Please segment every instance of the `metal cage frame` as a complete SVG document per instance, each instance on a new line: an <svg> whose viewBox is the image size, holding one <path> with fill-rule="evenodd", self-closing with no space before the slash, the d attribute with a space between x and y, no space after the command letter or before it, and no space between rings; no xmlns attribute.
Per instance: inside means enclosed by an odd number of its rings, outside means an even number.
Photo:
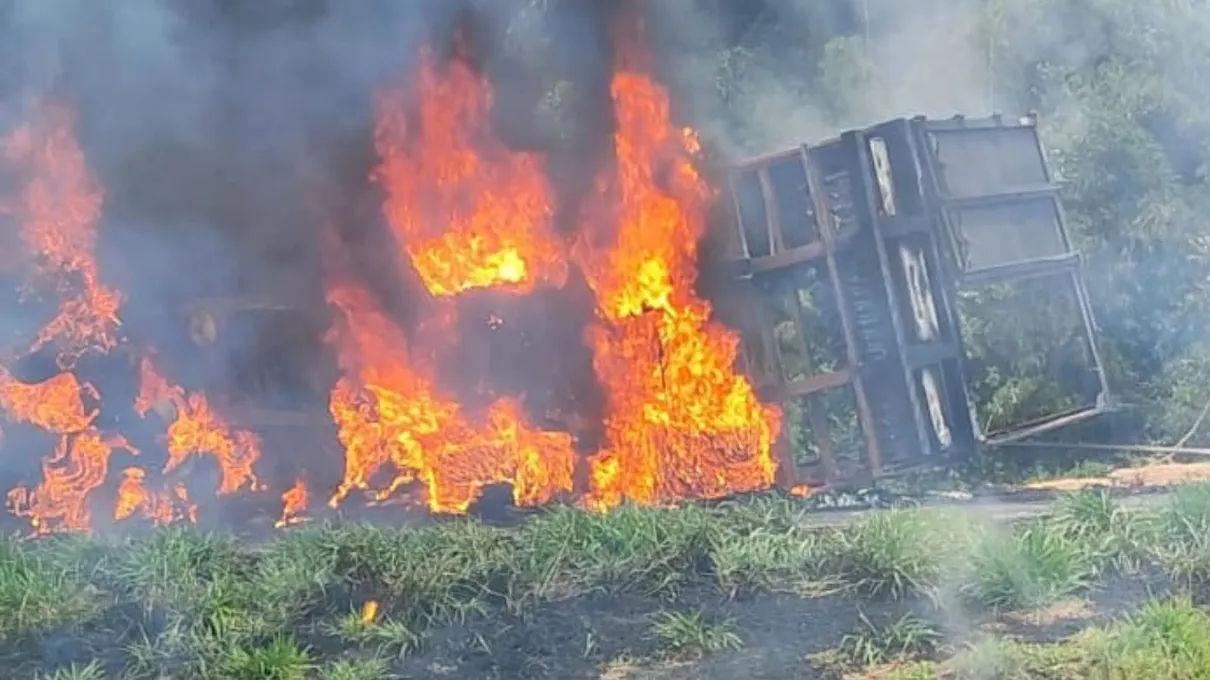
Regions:
<svg viewBox="0 0 1210 680"><path fill-rule="evenodd" d="M827 484L849 478L868 479L925 463L952 460L985 446L1024 438L1095 416L1107 409L1109 389L1095 339L1096 327L1081 274L1081 258L1068 236L1059 193L1037 135L1035 116L1012 120L995 116L976 120L895 119L827 141L756 158L726 168L729 213L720 264L732 277L728 297L743 338L742 367L766 401L803 400L806 420L820 458L817 466L800 471L783 433L778 445L783 484ZM1005 432L981 433L967 382L969 364L957 302L960 293L978 285L1052 275L1067 276L1080 312L1080 330L1088 343L1099 389L1095 404L1026 423ZM838 327L844 354L832 370L816 370L801 336L805 375L788 380L776 331L758 299L764 289L809 268L825 269L833 323ZM1043 204L1053 211L1057 253L972 267L960 211L994 205L1013 207ZM1041 169L1041 182L1002 181L990 190L958 191L951 184L938 139L985 136L1005 131L1031 138L1032 149L1022 141L1014 149L1035 154ZM864 464L860 470L842 470L819 400L824 391L851 387L864 443ZM798 333L805 329L797 299L789 316ZM1003 238L1020 238L1010 225L1004 225ZM998 156L979 160L996 169Z"/></svg>

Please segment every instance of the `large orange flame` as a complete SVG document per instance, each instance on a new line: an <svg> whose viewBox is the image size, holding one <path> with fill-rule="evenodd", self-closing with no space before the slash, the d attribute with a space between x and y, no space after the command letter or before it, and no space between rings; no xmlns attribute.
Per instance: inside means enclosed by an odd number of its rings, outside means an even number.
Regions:
<svg viewBox="0 0 1210 680"><path fill-rule="evenodd" d="M705 229L711 192L689 159L697 147L693 134L671 125L667 93L642 73L620 71L614 76L611 88L617 125L615 136L616 174L602 179L600 201L614 206L614 239L611 249L593 249L586 238L579 246L578 259L597 297L602 323L591 331L597 375L608 393L607 446L593 458L593 505L612 506L624 498L645 503L663 502L690 497L714 497L768 487L777 469L771 451L781 412L759 402L749 382L736 373L737 334L710 321L711 306L694 294L698 243Z"/></svg>
<svg viewBox="0 0 1210 680"><path fill-rule="evenodd" d="M22 294L27 297L37 292L51 292L62 300L53 319L42 328L28 351L35 351L52 342L57 349L59 364L66 367L88 351L108 352L117 344L119 294L101 284L94 256L95 230L103 195L84 163L83 153L73 136L73 119L68 108L48 104L35 110L34 121L12 132L2 143L4 165L17 180L19 194L3 202L4 213L17 222L22 243L32 256L32 273ZM66 372L35 386L18 383L6 372L0 371L0 405L12 420L31 424L57 436L55 450L44 460L42 481L36 488L16 487L7 495L9 509L29 519L36 530L82 529L90 525L89 495L104 483L113 447L129 448L122 436L102 434L93 426L97 413L86 411L83 398L87 394L97 397L94 387L80 383L74 375Z"/></svg>
<svg viewBox="0 0 1210 680"><path fill-rule="evenodd" d="M487 82L458 60L438 69L431 52L424 51L414 87L394 91L382 98L376 140L383 162L374 175L387 190L386 215L416 270L432 294L444 297L473 288L507 285L521 292L538 283L559 283L566 277L566 261L550 227L553 199L538 155L511 151L491 133L492 92Z"/></svg>
<svg viewBox="0 0 1210 680"><path fill-rule="evenodd" d="M484 81L459 62L439 70L426 52L414 90L384 98L376 141L384 162L374 176L387 188L386 217L430 292L444 298L477 287L501 286L516 291L561 283L572 260L583 269L596 296L602 322L591 332L597 376L608 393L607 446L591 459L591 506L607 507L626 499L649 503L722 495L769 486L776 470L771 451L780 412L760 404L749 383L735 372L738 337L710 321L711 307L693 294L698 242L703 233L711 193L688 158L696 149L693 134L670 124L667 94L643 74L623 71L614 78L612 92L617 120L615 172L602 179L598 213L611 217L612 245L601 247L598 239L581 239L574 255L550 227L554 199L534 156L509 151L490 133L490 91ZM426 489L432 509L463 510L485 482L511 480L518 503L541 502L571 488L575 463L570 438L527 428L521 409L514 401L499 401L482 422L470 422L456 404L437 391L429 359L408 353L401 333L362 289L334 287L330 301L344 312L343 339L334 337L346 375L333 392L331 405L346 452L346 477L333 502L354 488L370 488L370 478L390 462L397 474L384 493L417 479ZM403 113L412 102L420 109L411 127Z"/></svg>

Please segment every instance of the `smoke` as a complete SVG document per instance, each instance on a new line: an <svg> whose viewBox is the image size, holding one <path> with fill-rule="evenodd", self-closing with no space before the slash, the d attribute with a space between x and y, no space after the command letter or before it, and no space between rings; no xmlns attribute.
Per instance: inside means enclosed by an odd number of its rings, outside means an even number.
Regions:
<svg viewBox="0 0 1210 680"><path fill-rule="evenodd" d="M0 33L6 64L0 83L7 123L20 123L31 103L48 97L66 100L77 113L77 133L90 169L105 191L101 260L105 279L130 297L122 313L132 334L171 336L164 315L179 326L179 305L187 299L223 296L287 296L315 291L316 220L305 200L320 168L325 179L356 173L363 184L371 161L373 94L387 83L406 77L418 45L452 14L455 3L427 2L288 0L255 3L153 0L97 4L55 0L13 0L0 9Z"/></svg>
<svg viewBox="0 0 1210 680"><path fill-rule="evenodd" d="M844 129L868 125L890 117L918 115L947 117L960 113L977 117L1012 103L996 92L989 75L995 66L987 32L983 28L983 0L930 0L924 3L905 3L888 0L855 0L839 3L821 3L810 0L770 0L741 9L710 0L674 5L653 3L651 11L666 38L668 78L677 82L696 124L730 157L761 154L828 137Z"/></svg>

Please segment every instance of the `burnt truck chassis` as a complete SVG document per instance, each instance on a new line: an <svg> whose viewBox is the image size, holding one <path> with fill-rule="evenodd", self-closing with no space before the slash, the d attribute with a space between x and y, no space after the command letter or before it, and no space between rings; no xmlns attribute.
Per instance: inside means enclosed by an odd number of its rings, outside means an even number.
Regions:
<svg viewBox="0 0 1210 680"><path fill-rule="evenodd" d="M710 273L723 275L711 295L721 318L741 331L741 366L765 401L791 405L777 446L782 487L860 483L904 470L959 460L982 447L1027 438L1088 419L1107 410L1111 403L1077 251L1067 232L1057 185L1046 162L1033 118L1011 119L995 116L985 119L896 119L813 146L806 145L722 169L727 185L722 218L710 234ZM337 370L321 341L325 321L297 299L322 299L322 292L294 290L294 295L238 295L194 300L181 305L181 329L191 357L184 366L229 424L257 431L271 448L290 451L261 475L273 488L284 488L300 476L321 484L341 478L340 460L319 454L338 446L326 407L326 390ZM964 298L985 288L1034 282L1070 298L1070 337L1085 365L1073 371L1083 386L1078 404L989 428L970 384L981 369L965 325Z"/></svg>
<svg viewBox="0 0 1210 680"><path fill-rule="evenodd" d="M721 318L741 331L741 366L766 402L793 403L777 445L782 487L863 483L898 472L960 460L980 448L1026 438L1089 419L1109 409L1110 400L1079 258L1067 232L1058 187L1045 160L1034 118L1012 119L995 116L984 119L898 119L726 168L725 217L712 229L711 269L724 279L712 294ZM964 329L963 296L987 287L1039 282L1071 299L1071 336L1087 364L1076 371L1084 384L1080 403L1004 425L982 426L971 380L978 367ZM297 448L299 432L315 429L327 375L309 380L317 401L308 408L267 403L256 384L236 387L221 379L207 392L241 397L216 404L242 425L258 431L278 431ZM194 346L208 347L228 334L228 318L289 313L290 304L201 299L185 307ZM316 367L324 350L316 346L289 364ZM334 433L304 436L310 447L334 445ZM235 374L255 375L265 370L252 355ZM215 364L203 373L230 376L235 367ZM308 470L310 477L328 478L339 470ZM231 364L228 352L216 352L218 364ZM769 300L787 302L772 314ZM269 477L286 477L293 472L284 468Z"/></svg>
<svg viewBox="0 0 1210 680"><path fill-rule="evenodd" d="M783 485L821 485L866 480L925 465L961 459L982 447L1021 439L1086 420L1106 410L1110 400L1078 254L1071 244L1056 183L1047 164L1032 115L1021 119L896 119L813 146L803 146L726 168L729 218L722 220L721 257L730 281L720 300L720 314L742 329L743 366L764 400L802 405L790 411L778 445ZM964 335L962 298L987 287L1024 285L1033 280L1071 299L1071 337L1084 364L1075 370L1082 398L1072 406L1000 427L981 427L980 412L968 384L977 366ZM857 423L837 438L838 421L824 397L848 390ZM810 433L798 446L814 452L814 460L799 462L789 437L793 430ZM810 347L812 329L825 348ZM768 299L788 301L773 313Z"/></svg>

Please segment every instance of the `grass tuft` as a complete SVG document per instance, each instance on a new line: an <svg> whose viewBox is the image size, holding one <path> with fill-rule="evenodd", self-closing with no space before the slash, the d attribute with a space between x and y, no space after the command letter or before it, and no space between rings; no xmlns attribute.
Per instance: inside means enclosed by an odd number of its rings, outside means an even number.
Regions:
<svg viewBox="0 0 1210 680"><path fill-rule="evenodd" d="M971 554L968 578L961 588L964 594L984 607L1001 610L1037 608L1088 589L1094 584L1098 569L1097 557L1085 546L1044 525L1034 525L1014 534L988 533Z"/></svg>
<svg viewBox="0 0 1210 680"><path fill-rule="evenodd" d="M736 631L733 623L729 620L717 620L708 617L701 612L663 612L657 615L651 627L651 635L675 652L704 653L743 648L743 641Z"/></svg>
<svg viewBox="0 0 1210 680"><path fill-rule="evenodd" d="M382 653L402 657L418 648L422 640L422 636L400 621L392 620L365 620L360 611L353 611L338 619L336 623L328 627L329 634L345 642L361 646L372 646Z"/></svg>
<svg viewBox="0 0 1210 680"><path fill-rule="evenodd" d="M863 668L935 654L939 650L944 639L942 631L934 624L909 614L885 626L878 626L871 622L864 613L860 614L862 629L843 638L840 648L844 658L850 664Z"/></svg>
<svg viewBox="0 0 1210 680"><path fill-rule="evenodd" d="M712 540L709 550L709 556L714 578L720 587L732 594L741 589L781 590L794 585L809 577L818 578L830 553L831 543L818 532L811 532L800 526L780 531L756 527L742 531L727 527L718 530Z"/></svg>
<svg viewBox="0 0 1210 680"><path fill-rule="evenodd" d="M710 512L698 506L669 509L655 509L624 505L608 513L594 514L568 508L555 509L530 523L519 537L518 573L520 589L515 594L527 599L547 600L597 590L637 592L644 595L672 597L686 582L706 571L713 527Z"/></svg>
<svg viewBox="0 0 1210 680"><path fill-rule="evenodd" d="M1087 677L1082 651L1078 648L1056 644L1033 644L995 637L986 637L975 642L945 664L947 673L941 676L958 680L1032 680L1036 678L1071 679Z"/></svg>
<svg viewBox="0 0 1210 680"><path fill-rule="evenodd" d="M1093 554L1120 570L1134 570L1140 567L1152 540L1153 523L1123 507L1120 501L1105 490L1088 490L1062 497L1056 505L1054 513L1049 523L1051 527L1076 544L1084 546Z"/></svg>
<svg viewBox="0 0 1210 680"><path fill-rule="evenodd" d="M61 668L49 673L42 673L37 675L35 680L105 680L107 676L102 665L98 662L93 662L85 665L73 664L66 668Z"/></svg>
<svg viewBox="0 0 1210 680"><path fill-rule="evenodd" d="M52 630L61 630L76 627L98 617L104 612L105 604L98 590L83 579L76 565L52 561L43 555L30 552L10 542L0 542L0 641Z"/></svg>
<svg viewBox="0 0 1210 680"><path fill-rule="evenodd" d="M390 665L386 660L378 658L355 660L340 660L325 666L319 673L319 680L389 680L395 677L390 670Z"/></svg>
<svg viewBox="0 0 1210 680"><path fill-rule="evenodd" d="M1189 599L1179 598L1147 602L1137 613L1108 630L1107 634L1093 637L1089 645L1092 652L1090 675L1100 677L1112 677L1126 680L1154 678L1203 678L1210 669L1210 615L1194 606Z"/></svg>
<svg viewBox="0 0 1210 680"><path fill-rule="evenodd" d="M287 636L278 636L263 646L231 648L220 660L218 666L219 671L218 676L228 680L304 680L314 667L308 652Z"/></svg>
<svg viewBox="0 0 1210 680"><path fill-rule="evenodd" d="M884 596L897 599L911 594L931 592L946 555L952 547L947 540L935 515L917 510L895 510L872 515L837 533L837 559L840 572L847 581L873 596Z"/></svg>
<svg viewBox="0 0 1210 680"><path fill-rule="evenodd" d="M1156 519L1156 533L1153 550L1157 562L1172 578L1189 586L1198 586L1210 581L1210 485L1200 484L1177 488Z"/></svg>

